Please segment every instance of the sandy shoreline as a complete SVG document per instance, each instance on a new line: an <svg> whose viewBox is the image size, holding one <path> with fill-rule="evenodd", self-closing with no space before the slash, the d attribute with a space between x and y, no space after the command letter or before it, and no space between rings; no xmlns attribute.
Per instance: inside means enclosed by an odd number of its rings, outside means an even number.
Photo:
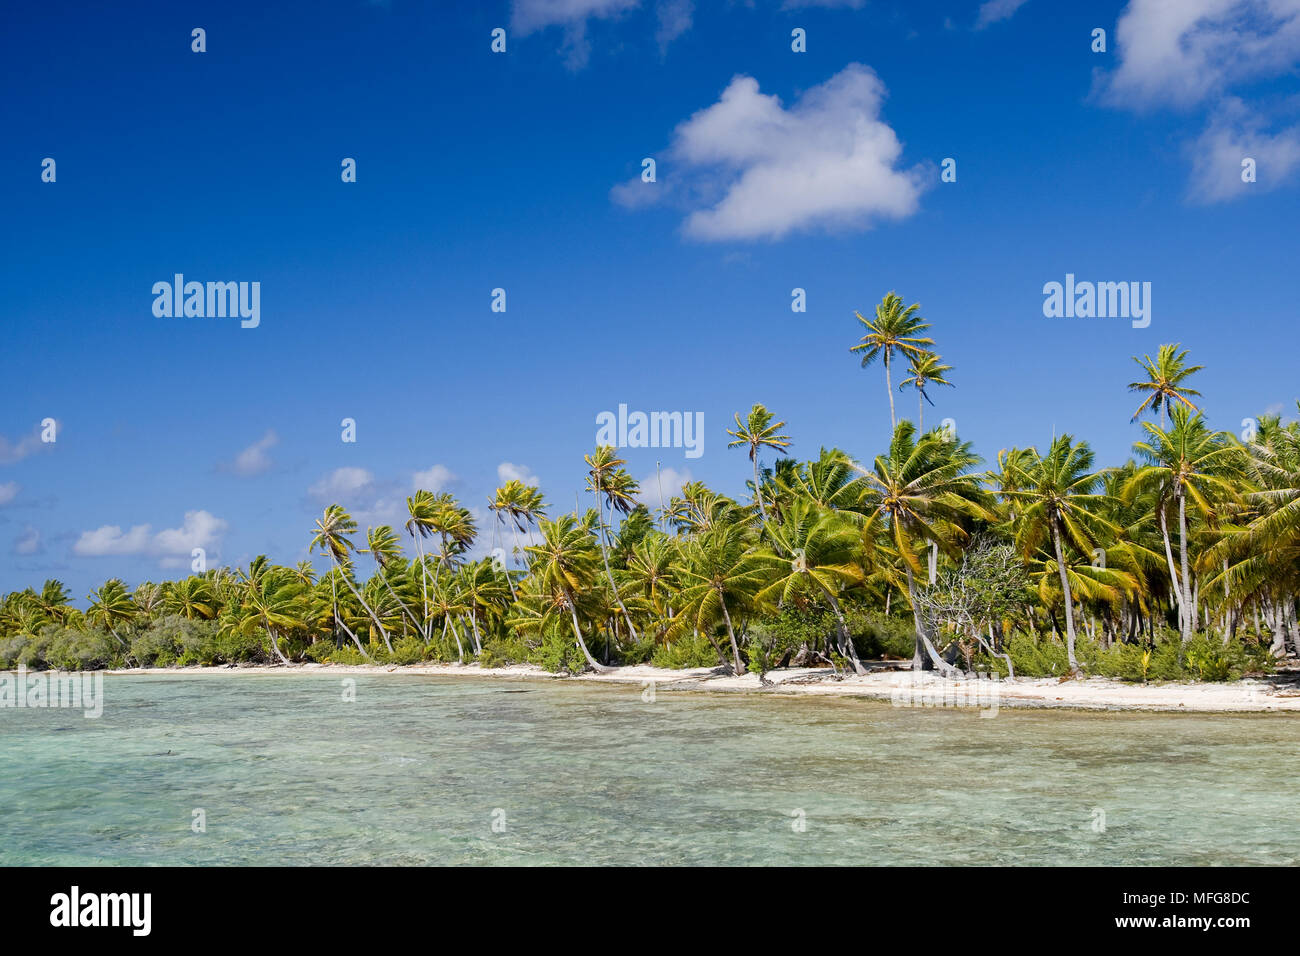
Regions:
<svg viewBox="0 0 1300 956"><path fill-rule="evenodd" d="M476 664L358 665L306 664L287 666L142 668L108 671L110 675L154 676L309 675L321 676L418 675L480 679L549 680L635 685L643 691L653 684L654 692L741 692L786 695L848 696L884 700L900 705L935 707L967 706L990 712L1002 707L1203 713L1300 712L1300 685L1291 674L1227 683L1172 683L1132 684L1104 678L1063 681L1052 678L1022 678L1015 681L951 680L928 673L915 676L908 671L886 670L836 679L825 669L785 669L768 673L771 686L763 687L757 675L725 676L710 668L674 670L645 666L617 667L609 674L556 675L529 664L486 669Z"/></svg>

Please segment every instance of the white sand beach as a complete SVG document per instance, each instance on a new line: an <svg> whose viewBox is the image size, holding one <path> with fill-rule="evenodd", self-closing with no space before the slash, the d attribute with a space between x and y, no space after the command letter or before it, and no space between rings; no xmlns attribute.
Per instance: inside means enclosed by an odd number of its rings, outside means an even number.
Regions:
<svg viewBox="0 0 1300 956"><path fill-rule="evenodd" d="M350 665L308 663L288 666L268 666L149 668L109 671L109 675L137 675L164 678L180 674L219 677L306 675L322 676L421 675L475 679L552 680L635 685L640 693L653 686L655 692L739 692L784 695L853 696L924 707L965 706L989 708L1060 708L1121 711L1128 710L1175 712L1300 712L1300 675L1285 671L1271 677L1226 683L1177 682L1137 684L1103 678L1068 680L1049 678L1018 678L1014 681L954 680L930 673L914 674L906 670L880 669L867 674L836 677L828 669L794 668L768 672L766 687L754 673L735 677L710 668L675 670L646 666L615 667L608 673L554 674L530 664L488 668L475 664Z"/></svg>

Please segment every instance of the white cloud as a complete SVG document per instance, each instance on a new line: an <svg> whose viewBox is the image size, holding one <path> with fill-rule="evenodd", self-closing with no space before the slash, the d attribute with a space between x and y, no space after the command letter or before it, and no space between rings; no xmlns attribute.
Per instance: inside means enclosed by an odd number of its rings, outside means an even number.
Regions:
<svg viewBox="0 0 1300 956"><path fill-rule="evenodd" d="M41 550L41 538L39 530L29 524L14 542L14 552L19 555L33 555Z"/></svg>
<svg viewBox="0 0 1300 956"><path fill-rule="evenodd" d="M1300 167L1300 126L1292 126L1269 133L1265 117L1251 111L1238 99L1230 97L1214 115L1209 124L1190 150L1193 158L1187 197L1196 202L1213 203L1234 199L1253 191L1266 191L1283 184L1294 170ZM1256 162L1256 182L1242 182L1243 159L1248 157Z"/></svg>
<svg viewBox="0 0 1300 956"><path fill-rule="evenodd" d="M436 493L443 491L446 487L457 480L457 476L442 464L435 464L427 470L414 472L412 479L412 490L426 490Z"/></svg>
<svg viewBox="0 0 1300 956"><path fill-rule="evenodd" d="M338 468L308 488L308 494L317 499L333 502L350 495L355 494L365 489L373 483L373 475L365 469L352 466Z"/></svg>
<svg viewBox="0 0 1300 956"><path fill-rule="evenodd" d="M48 450L54 444L41 441L41 430L38 426L32 432L15 442L11 442L4 436L0 434L0 464L12 464L22 460L38 451ZM55 422L56 429L61 429L61 423Z"/></svg>
<svg viewBox="0 0 1300 956"><path fill-rule="evenodd" d="M9 482L4 484L0 484L0 506L6 505L15 499L21 487L15 482Z"/></svg>
<svg viewBox="0 0 1300 956"><path fill-rule="evenodd" d="M689 469L678 470L670 467L659 469L659 473L652 472L639 482L640 489L635 498L654 512L660 508L660 490L662 487L662 501L665 506L672 496L680 494L682 487L695 479Z"/></svg>
<svg viewBox="0 0 1300 956"><path fill-rule="evenodd" d="M678 126L662 169L675 184L673 192L691 210L685 222L685 234L701 240L780 239L792 231L868 227L876 219L899 219L915 213L923 187L921 168L895 169L903 148L893 130L879 118L886 88L871 69L855 62L822 84L805 91L788 110L777 97L760 93L757 79L742 75L735 76L717 103L700 111ZM645 194L640 178L612 189L612 199L628 206Z"/></svg>
<svg viewBox="0 0 1300 956"><path fill-rule="evenodd" d="M524 484L535 487L539 484L539 480L527 466L514 464L510 462L501 462L497 468L498 479L503 484L511 480L518 480Z"/></svg>
<svg viewBox="0 0 1300 956"><path fill-rule="evenodd" d="M987 0L979 7L975 29L982 29L994 23L1009 19L1029 0Z"/></svg>
<svg viewBox="0 0 1300 956"><path fill-rule="evenodd" d="M260 474L270 469L272 461L268 453L269 449L277 445L279 440L275 430L268 430L260 439L241 451L230 465L229 469L240 476L250 476Z"/></svg>
<svg viewBox="0 0 1300 956"><path fill-rule="evenodd" d="M1241 82L1289 73L1300 59L1300 0L1131 0L1115 25L1119 67L1103 79L1102 92L1107 101L1120 106L1143 109L1158 106L1188 107Z"/></svg>
<svg viewBox="0 0 1300 956"><path fill-rule="evenodd" d="M105 525L95 530L82 533L72 549L75 554L88 557L138 555L154 555L166 557L189 556L193 548L216 550L229 524L223 519L217 518L205 510L186 511L181 527L165 529L154 534L149 524L136 525L125 533L120 526Z"/></svg>

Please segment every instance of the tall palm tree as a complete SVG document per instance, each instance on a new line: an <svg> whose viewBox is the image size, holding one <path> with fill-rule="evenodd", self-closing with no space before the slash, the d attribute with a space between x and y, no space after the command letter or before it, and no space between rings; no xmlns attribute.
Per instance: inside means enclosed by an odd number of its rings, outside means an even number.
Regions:
<svg viewBox="0 0 1300 956"><path fill-rule="evenodd" d="M1075 650L1076 632L1067 545L1077 548L1082 554L1090 555L1097 542L1099 529L1118 530L1101 515L1109 500L1102 490L1106 473L1093 471L1094 454L1086 442L1076 442L1067 434L1053 439L1048 454L1041 456L1029 448L1029 454L1010 457L1006 466L1012 480L1003 482L1002 496L1017 509L1016 542L1025 558L1032 558L1046 541L1050 541L1063 597L1067 636L1067 655L1072 674L1079 671Z"/></svg>
<svg viewBox="0 0 1300 956"><path fill-rule="evenodd" d="M607 579L614 597L627 623L632 640L636 642L639 638L631 617L625 605L610 566L608 553L609 547L604 511L606 504L610 507L611 522L615 511L628 515L637 505L635 496L639 489L637 483L622 467L626 462L618 457L612 446L598 446L593 454L584 456L589 467L586 489L596 497L599 510L599 536L601 554Z"/></svg>
<svg viewBox="0 0 1300 956"><path fill-rule="evenodd" d="M754 497L765 525L767 516L762 497L758 457L762 448L769 448L780 454L785 454L785 450L790 444L789 437L779 432L787 424L783 421L773 423L774 416L761 403L754 403L744 423L740 420L739 412L735 414L735 430L728 429L726 433L734 437L727 447L746 447L754 472Z"/></svg>
<svg viewBox="0 0 1300 956"><path fill-rule="evenodd" d="M426 643L430 637L429 626L428 573L423 545L423 539L433 534L436 506L434 495L426 490L417 490L414 495L407 498L408 520L404 526L416 544L420 573L423 610L423 636Z"/></svg>
<svg viewBox="0 0 1300 956"><path fill-rule="evenodd" d="M388 572L395 562L401 561L403 557L398 537L390 525L377 526L367 530L367 548L357 548L358 553L369 553L377 565L378 576L391 597L397 604L406 618L420 630L421 626L405 603L393 588Z"/></svg>
<svg viewBox="0 0 1300 956"><path fill-rule="evenodd" d="M930 384L954 387L945 377L946 373L952 371L953 366L942 364L941 356L932 352L926 351L919 354L908 354L910 376L900 383L900 391L910 386L915 387L918 393L918 428L924 432L923 415L924 401L934 405L926 389Z"/></svg>
<svg viewBox="0 0 1300 956"><path fill-rule="evenodd" d="M324 509L323 516L314 523L316 528L309 550L313 552L319 550L328 555L336 570L351 565L352 542L348 536L358 529L357 523L341 505L332 504ZM376 626L389 652L393 650L388 634L379 618L357 589L349 574L340 574L343 580Z"/></svg>
<svg viewBox="0 0 1300 956"><path fill-rule="evenodd" d="M940 429L917 437L916 427L908 420L897 422L888 453L877 457L870 471L854 465L862 473L865 487L860 510L881 521L902 562L917 635L913 659L913 669L927 669L927 663L945 672L953 670L939 655L920 612L915 577L922 572L917 550L929 542L943 552L955 556L969 535L963 525L972 518L993 519L988 496L971 470L980 462L968 443L960 443Z"/></svg>
<svg viewBox="0 0 1300 956"><path fill-rule="evenodd" d="M1191 366L1186 365L1187 350L1179 351L1178 343L1161 345L1154 360L1148 355L1144 355L1142 361L1133 356L1133 361L1138 364L1147 375L1147 380L1129 383L1128 390L1146 394L1144 400L1130 420L1135 423L1145 411L1158 409L1160 413L1160 426L1164 428L1166 415L1177 402L1191 411L1197 411L1198 407L1186 396L1201 396L1199 392L1183 384L1192 374L1203 369L1201 365Z"/></svg>
<svg viewBox="0 0 1300 956"><path fill-rule="evenodd" d="M1186 406L1175 406L1172 411L1170 428L1166 430L1150 422L1142 423L1149 440L1135 443L1134 449L1145 462L1131 478L1126 496L1147 488L1156 493L1157 513L1171 578L1179 609L1180 629L1184 643L1189 640L1198 624L1188 545L1187 507L1190 502L1196 514L1206 523L1213 524L1222 514L1224 504L1235 504L1240 497L1235 485L1245 467L1243 452L1228 434L1211 430L1199 412L1193 412ZM1180 544L1179 568L1175 568L1167 512L1169 508L1176 509Z"/></svg>
<svg viewBox="0 0 1300 956"><path fill-rule="evenodd" d="M525 547L533 559L533 572L537 577L540 588L552 598L551 607L568 611L576 645L591 668L599 673L610 672L610 668L596 661L584 640L578 617L578 595L592 590L599 575L597 550L588 531L572 515L563 515L553 521L543 519L539 523L541 543Z"/></svg>
<svg viewBox="0 0 1300 956"><path fill-rule="evenodd" d="M861 367L866 368L878 357L883 357L891 419L891 433L896 425L893 390L890 373L891 361L895 352L908 356L919 355L934 343L932 339L916 334L931 327L923 318L916 314L920 307L918 302L904 308L903 299L891 290L876 307L874 319L869 320L856 311L856 317L866 330L858 344L850 348L850 352L861 353Z"/></svg>

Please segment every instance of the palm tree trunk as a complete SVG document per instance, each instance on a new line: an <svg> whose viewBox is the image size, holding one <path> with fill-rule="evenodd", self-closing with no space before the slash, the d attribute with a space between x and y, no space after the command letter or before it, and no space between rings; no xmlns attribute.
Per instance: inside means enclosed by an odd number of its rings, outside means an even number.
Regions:
<svg viewBox="0 0 1300 956"><path fill-rule="evenodd" d="M333 559L336 568L340 568L340 575L345 583L378 628L390 655L393 650L388 634L376 614L365 601L347 574L342 573L341 566L337 559Z"/></svg>
<svg viewBox="0 0 1300 956"><path fill-rule="evenodd" d="M600 537L602 557L607 577L616 601L628 625L631 638L633 643L639 642L639 638L613 578L608 558L608 550L606 540L606 529L604 519L604 503L598 491L596 492L600 517L601 533Z"/></svg>
<svg viewBox="0 0 1300 956"><path fill-rule="evenodd" d="M925 661L922 655L922 649L928 655L931 665L947 676L956 672L956 668L946 662L937 651L929 637L927 629L920 613L916 592L915 580L910 564L904 561L909 598L913 607L914 623L917 635L912 666L913 671L923 670Z"/></svg>
<svg viewBox="0 0 1300 956"><path fill-rule="evenodd" d="M766 526L766 515L765 508L760 489L760 481L757 455L755 455L752 460L754 471L754 476L755 498L759 506L761 516L763 525Z"/></svg>
<svg viewBox="0 0 1300 956"><path fill-rule="evenodd" d="M426 643L430 640L427 577L427 566L422 546L422 536L414 531L412 535L416 542L421 569L422 593L424 621L422 628L424 639Z"/></svg>
<svg viewBox="0 0 1300 956"><path fill-rule="evenodd" d="M333 616L336 623L342 626L345 631L349 636L359 651L366 660L372 660L370 656L365 650L355 633L350 629L339 613L335 580L331 576L331 587L333 599Z"/></svg>
<svg viewBox="0 0 1300 956"><path fill-rule="evenodd" d="M273 628L268 625L267 632L270 637L274 652L283 664L289 665L290 661L286 657L279 648L277 638Z"/></svg>
<svg viewBox="0 0 1300 956"><path fill-rule="evenodd" d="M719 603L723 612L725 622L728 632L733 655L734 667L734 671L737 676L743 675L744 671L740 658L737 641L732 623L725 601L723 594L720 590L718 593Z"/></svg>
<svg viewBox="0 0 1300 956"><path fill-rule="evenodd" d="M1064 599L1067 636L1067 651L1068 661L1072 674L1077 674L1079 669L1075 654L1075 644L1076 636L1072 602L1072 595L1065 563L1065 558L1058 523L1053 519L1052 526L1053 540Z"/></svg>
<svg viewBox="0 0 1300 956"><path fill-rule="evenodd" d="M811 575L807 576L819 585L827 596L837 620L837 629L840 637L841 651L849 660L856 674L863 674L868 673L860 661L847 626L847 622L840 605L832 591L821 581Z"/></svg>
<svg viewBox="0 0 1300 956"><path fill-rule="evenodd" d="M1167 520L1164 508L1160 506L1158 510L1161 532L1171 579L1172 589L1176 599L1179 613L1180 633L1185 632L1185 623L1186 614L1181 582L1179 582L1172 551L1171 539L1168 529Z"/></svg>
<svg viewBox="0 0 1300 956"><path fill-rule="evenodd" d="M1187 530L1185 508L1185 497L1180 487L1178 494L1180 543L1180 562L1182 574L1183 606L1183 624L1182 643L1186 643L1191 639L1194 623L1195 609L1189 573L1187 546Z"/></svg>
<svg viewBox="0 0 1300 956"><path fill-rule="evenodd" d="M892 389L892 383L890 369L890 350L886 348L884 354L884 366L885 368L891 420L891 442L894 429L896 428L896 422L894 400Z"/></svg>
<svg viewBox="0 0 1300 956"><path fill-rule="evenodd" d="M570 610L573 631L577 645L582 652L589 666L598 673L610 673L612 669L596 661L590 652L582 636L576 612L576 604L572 593L566 589L565 598Z"/></svg>

